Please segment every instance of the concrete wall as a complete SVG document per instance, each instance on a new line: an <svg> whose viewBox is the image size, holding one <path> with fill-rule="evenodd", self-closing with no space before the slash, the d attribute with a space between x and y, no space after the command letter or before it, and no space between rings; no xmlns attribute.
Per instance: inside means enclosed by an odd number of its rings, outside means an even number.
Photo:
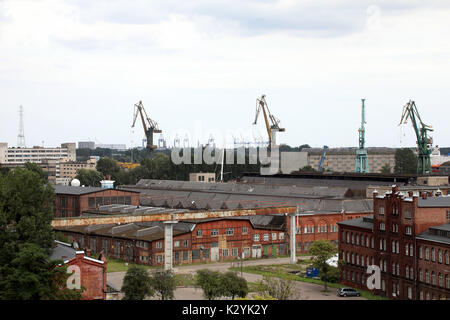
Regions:
<svg viewBox="0 0 450 320"><path fill-rule="evenodd" d="M355 168L356 153L354 154L328 154L326 155L323 167L325 172L328 169L332 171L339 172L354 172ZM369 162L369 169L371 173L380 173L383 166L387 163L390 167L392 172L395 165L395 154L368 154ZM315 154L310 154L308 157L308 164L312 167L317 170L321 155Z"/></svg>

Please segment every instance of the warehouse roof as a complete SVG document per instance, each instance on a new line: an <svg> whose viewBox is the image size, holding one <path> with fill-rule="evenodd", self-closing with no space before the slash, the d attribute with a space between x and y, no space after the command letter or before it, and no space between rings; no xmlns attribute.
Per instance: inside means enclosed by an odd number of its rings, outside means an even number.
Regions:
<svg viewBox="0 0 450 320"><path fill-rule="evenodd" d="M450 196L441 196L437 197L428 197L424 199L420 197L418 199L418 207L450 207Z"/></svg>
<svg viewBox="0 0 450 320"><path fill-rule="evenodd" d="M430 227L428 230L422 233L417 236L417 239L419 239L436 242L448 244L450 244L450 223L449 223L441 225Z"/></svg>
<svg viewBox="0 0 450 320"><path fill-rule="evenodd" d="M111 190L112 189L106 189L99 187L79 187L73 186L57 185L53 185L56 194L57 194L80 195ZM120 191L124 191L126 190L115 189L114 190ZM125 191L131 192L135 192L137 191L127 190Z"/></svg>

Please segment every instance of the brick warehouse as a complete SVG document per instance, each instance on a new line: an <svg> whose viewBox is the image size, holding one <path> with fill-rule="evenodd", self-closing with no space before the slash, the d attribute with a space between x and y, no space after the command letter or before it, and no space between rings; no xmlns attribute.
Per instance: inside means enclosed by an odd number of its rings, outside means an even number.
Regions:
<svg viewBox="0 0 450 320"><path fill-rule="evenodd" d="M83 212L91 209L95 209L103 205L116 204L135 205L139 205L139 192L119 190L115 189L103 189L99 187L77 187L71 186L55 185L55 198L53 203L54 211L54 217L76 217L81 216Z"/></svg>
<svg viewBox="0 0 450 320"><path fill-rule="evenodd" d="M285 215L260 215L247 217L236 217L181 221L174 225L173 238L174 264L183 264L210 261L223 261L235 259L239 256L259 258L263 256L287 254L287 243L288 239L285 234ZM162 265L164 261L164 234L163 223L158 221L140 222L119 225L113 224L64 227L56 227L55 230L63 232L71 241L76 241L81 248L87 248L93 253L103 251L108 256L136 263L152 265Z"/></svg>
<svg viewBox="0 0 450 320"><path fill-rule="evenodd" d="M387 192L384 196L380 196L375 191L373 195L374 215L337 223L340 231L339 257L344 263L341 276L342 282L348 285L366 289L366 269L369 264L375 264L381 268L381 290L375 290L376 294L395 299L443 299L450 296L450 283L446 279L450 276L449 261L445 259L450 251L449 241L450 235L447 231L450 221L450 197L443 196L429 197L427 193L423 193L420 197L411 193L406 194L398 192L398 186L393 186L391 192ZM434 261L431 252L435 254Z"/></svg>

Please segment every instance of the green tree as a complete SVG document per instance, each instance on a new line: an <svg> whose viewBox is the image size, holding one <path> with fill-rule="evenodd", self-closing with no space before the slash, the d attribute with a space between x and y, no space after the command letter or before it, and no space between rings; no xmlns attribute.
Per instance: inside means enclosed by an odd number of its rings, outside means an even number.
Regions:
<svg viewBox="0 0 450 320"><path fill-rule="evenodd" d="M305 173L312 172L316 172L318 171L311 166L309 165L306 166L302 167L304 168L299 169L299 172L307 172Z"/></svg>
<svg viewBox="0 0 450 320"><path fill-rule="evenodd" d="M145 299L145 297L154 295L154 291L151 286L151 279L147 271L143 268L139 266L133 265L127 270L123 283L121 290L124 294L123 300L141 300Z"/></svg>
<svg viewBox="0 0 450 320"><path fill-rule="evenodd" d="M172 300L174 297L174 293L176 286L176 282L172 271L168 270L158 270L152 274L150 282L151 286L161 298L161 300Z"/></svg>
<svg viewBox="0 0 450 320"><path fill-rule="evenodd" d="M328 241L321 239L314 242L307 252L313 256L313 264L315 268L319 268L320 276L321 279L324 283L324 291L327 292L327 283L333 275L333 271L331 267L327 262L337 251L336 247Z"/></svg>
<svg viewBox="0 0 450 320"><path fill-rule="evenodd" d="M382 166L381 171L381 173L384 174L390 174L391 172L391 168L389 164L387 163L386 163Z"/></svg>
<svg viewBox="0 0 450 320"><path fill-rule="evenodd" d="M115 160L111 158L105 157L100 159L97 163L96 167L97 171L101 172L104 176L108 175L108 174L112 176L114 174L118 172L119 172L120 168Z"/></svg>
<svg viewBox="0 0 450 320"><path fill-rule="evenodd" d="M407 148L403 148L401 149L397 149L395 155L395 162L394 173L401 174L413 174L417 173L417 168L418 158L411 149Z"/></svg>
<svg viewBox="0 0 450 320"><path fill-rule="evenodd" d="M12 299L16 300L29 299L79 299L81 292L77 291L68 291L64 284L69 275L65 273L64 267L55 267L59 264L48 259L53 247L55 235L52 228L54 190L49 184L43 183L42 177L34 170L16 168L0 178L0 299Z"/></svg>
<svg viewBox="0 0 450 320"><path fill-rule="evenodd" d="M47 181L47 175L40 166L39 167L36 163L26 162L24 166L25 169L31 171L32 171L38 174L44 182Z"/></svg>
<svg viewBox="0 0 450 320"><path fill-rule="evenodd" d="M79 169L75 178L79 180L81 185L96 187L100 187L100 181L103 180L103 174L96 170L80 169Z"/></svg>
<svg viewBox="0 0 450 320"><path fill-rule="evenodd" d="M233 301L236 295L241 298L245 298L249 291L247 282L244 278L240 277L233 271L229 271L222 275L221 274L222 279L223 295L228 297L232 297Z"/></svg>
<svg viewBox="0 0 450 320"><path fill-rule="evenodd" d="M205 299L206 298L209 300L213 300L222 296L224 292L222 285L223 283L221 278L221 273L217 271L213 271L206 269L201 270L197 271L197 278L196 282L198 286L202 288Z"/></svg>

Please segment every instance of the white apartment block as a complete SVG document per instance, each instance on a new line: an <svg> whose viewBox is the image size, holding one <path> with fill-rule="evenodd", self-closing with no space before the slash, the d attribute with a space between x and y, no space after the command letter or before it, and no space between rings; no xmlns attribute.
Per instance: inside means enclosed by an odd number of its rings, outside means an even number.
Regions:
<svg viewBox="0 0 450 320"><path fill-rule="evenodd" d="M8 148L8 143L0 143L0 164L11 166L18 165L22 165L27 162L37 163L38 164L43 162L43 160L54 160L67 159L67 161L76 161L76 143L65 143L61 144L61 147L53 148L46 148L37 146L30 148Z"/></svg>

